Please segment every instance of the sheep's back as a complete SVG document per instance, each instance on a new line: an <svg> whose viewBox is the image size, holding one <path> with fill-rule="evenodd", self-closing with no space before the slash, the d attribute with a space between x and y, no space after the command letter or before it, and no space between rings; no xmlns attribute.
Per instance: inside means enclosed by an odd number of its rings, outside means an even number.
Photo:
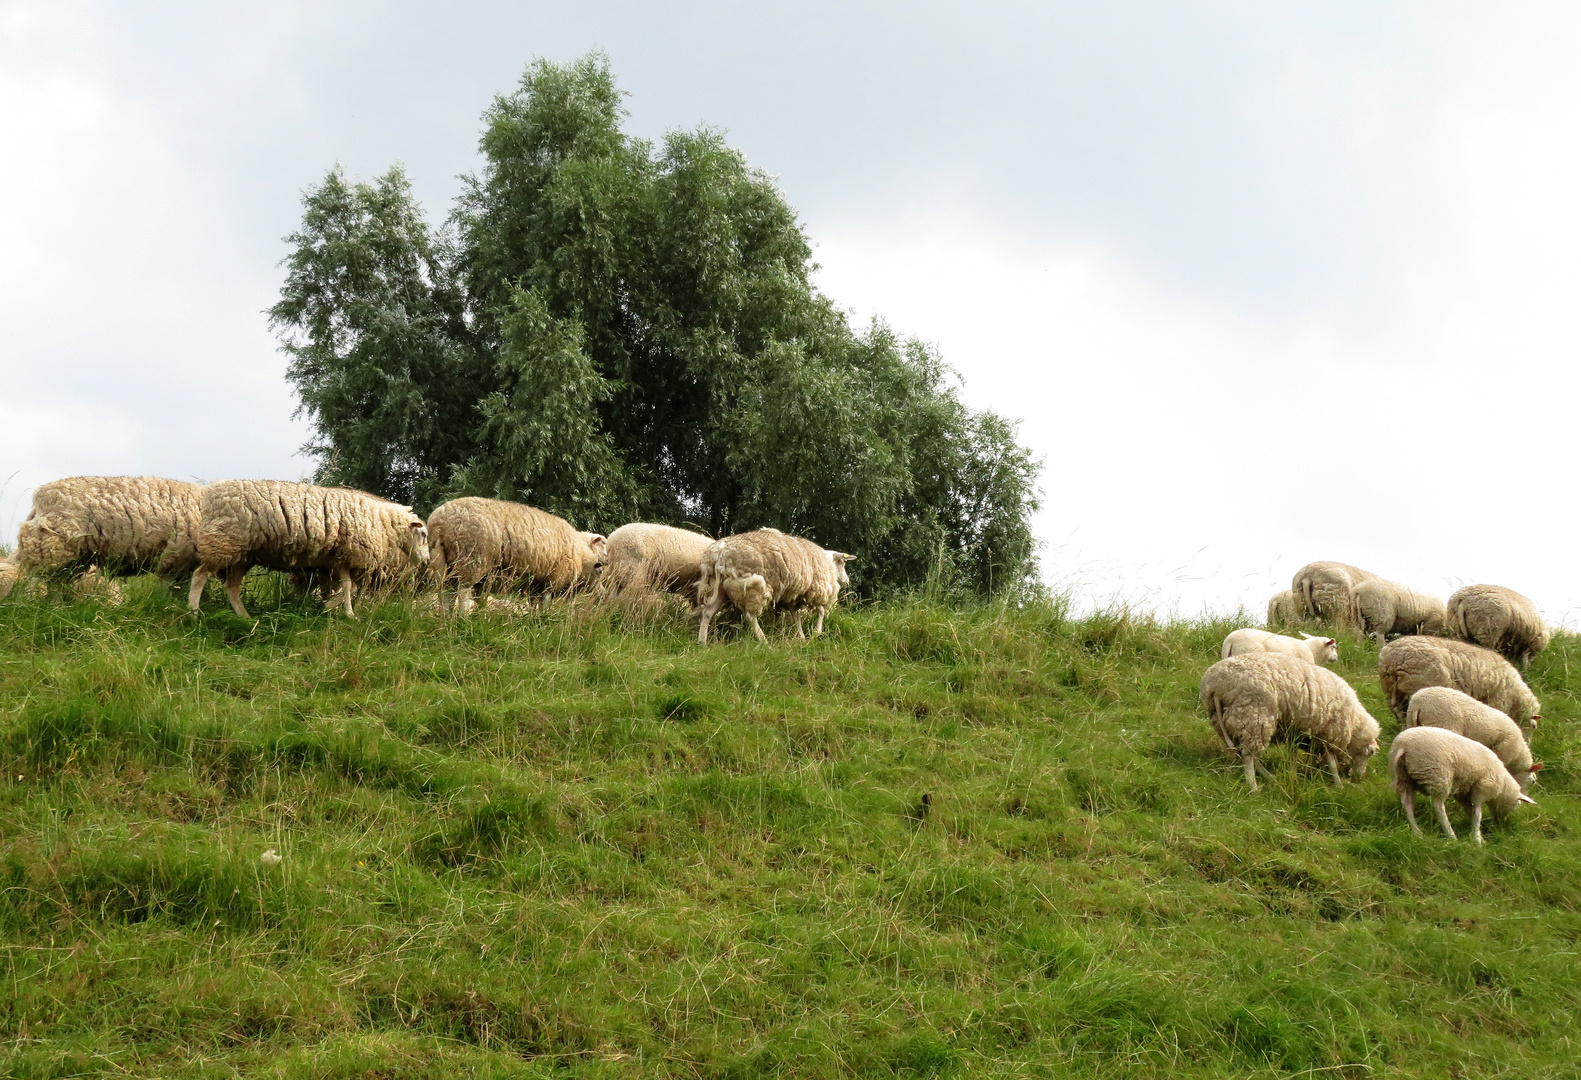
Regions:
<svg viewBox="0 0 1581 1080"><path fill-rule="evenodd" d="M202 489L200 485L158 477L134 476L98 477L71 477L46 484L37 489L19 547L22 562L46 571L70 561L95 561L107 572L122 573L150 570L172 573L195 566L195 534Z"/></svg>

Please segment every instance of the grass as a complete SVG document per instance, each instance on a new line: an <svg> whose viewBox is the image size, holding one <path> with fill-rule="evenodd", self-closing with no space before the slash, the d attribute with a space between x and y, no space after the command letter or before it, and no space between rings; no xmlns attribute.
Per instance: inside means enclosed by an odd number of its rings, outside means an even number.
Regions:
<svg viewBox="0 0 1581 1080"><path fill-rule="evenodd" d="M1292 746L1269 755L1277 780L1251 795L1196 706L1196 682L1232 624L1065 617L1059 608L953 608L921 600L838 611L818 642L727 640L702 650L677 611L558 603L536 613L447 622L413 601L368 606L356 623L321 613L268 580L251 584L249 623L214 605L196 620L150 579L130 584L125 605L0 603L0 975L0 1073L10 1076L345 1077L973 1077L1574 1076L1578 1051L1576 945L1580 930L1579 639L1563 634L1528 673L1544 704L1538 806L1489 829L1486 848L1409 834L1378 760L1364 782L1336 789ZM1383 720L1373 646L1344 639L1342 670Z"/></svg>

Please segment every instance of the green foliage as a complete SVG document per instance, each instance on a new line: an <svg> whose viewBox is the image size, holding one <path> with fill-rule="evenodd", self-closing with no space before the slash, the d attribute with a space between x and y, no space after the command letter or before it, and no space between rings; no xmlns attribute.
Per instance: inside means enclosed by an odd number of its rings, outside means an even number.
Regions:
<svg viewBox="0 0 1581 1080"><path fill-rule="evenodd" d="M426 506L447 495L473 493L528 501L606 530L630 520L701 521L716 535L769 524L860 555L858 582L871 592L924 582L981 593L1019 587L1031 581L1036 464L1005 419L966 407L941 361L917 341L902 342L880 323L859 334L810 281L811 246L775 184L712 131L671 132L658 147L623 133L621 99L605 60L595 54L567 66L535 62L515 93L498 98L484 116L483 169L470 179L443 235L431 234L398 169L371 185L348 186L337 170L308 194L282 297L271 313L293 362L290 373L317 433L322 475Z"/></svg>
<svg viewBox="0 0 1581 1080"><path fill-rule="evenodd" d="M245 585L259 621L242 633L219 611L197 622L153 579L132 580L120 608L9 598L0 618L0 1075L968 1077L1570 1076L1579 1031L1572 951L1581 931L1579 638L1562 634L1527 672L1544 705L1537 804L1489 827L1486 847L1409 833L1379 762L1362 782L1336 788L1300 747L1271 748L1273 779L1252 795L1196 705L1196 685L1230 623L1160 623L1119 612L1076 618L1057 605L949 604L918 598L836 611L825 638L760 645L735 629L704 650L677 604L637 620L579 597L524 614L446 621L414 601L369 605L356 623L329 616L263 577ZM1342 638L1342 672L1393 734L1375 676L1376 646Z"/></svg>

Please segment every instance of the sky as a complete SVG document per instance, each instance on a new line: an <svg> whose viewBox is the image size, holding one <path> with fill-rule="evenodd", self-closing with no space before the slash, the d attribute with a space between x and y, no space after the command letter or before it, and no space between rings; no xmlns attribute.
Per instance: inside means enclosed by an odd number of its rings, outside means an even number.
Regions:
<svg viewBox="0 0 1581 1080"><path fill-rule="evenodd" d="M960 374L966 400L1013 418L1045 464L1038 531L1044 579L1088 608L1117 603L1179 616L1261 608L1304 562L1337 558L1440 595L1479 581L1528 593L1555 623L1581 627L1581 573L1567 548L1581 515L1562 484L1580 375L1581 7L1555 3L814 3L780 6L721 3L96 3L0 1L0 537L9 542L37 483L79 473L152 473L184 478L307 476L307 434L266 320L303 192L336 163L366 179L402 161L432 219L442 218L477 156L481 112L537 57L566 62L598 48L612 61L637 135L710 125L778 181L815 246L818 285L861 323L876 316L935 345Z"/></svg>

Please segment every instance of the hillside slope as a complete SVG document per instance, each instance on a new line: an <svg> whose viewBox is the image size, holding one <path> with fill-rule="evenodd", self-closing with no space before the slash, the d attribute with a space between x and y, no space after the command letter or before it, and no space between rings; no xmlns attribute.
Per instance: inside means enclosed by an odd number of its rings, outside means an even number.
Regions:
<svg viewBox="0 0 1581 1080"><path fill-rule="evenodd" d="M449 623L411 602L370 606L356 623L272 596L254 596L256 624L216 611L194 621L151 581L139 581L121 608L0 603L0 832L5 983L0 1073L19 1076L121 1075L339 1077L573 1076L1572 1076L1581 1047L1576 959L1581 893L1577 638L1564 634L1528 673L1545 706L1535 807L1490 828L1486 848L1408 833L1379 757L1363 783L1336 789L1292 746L1269 754L1277 780L1251 795L1196 704L1196 683L1231 624L1154 624L1113 617L1066 619L1057 608L960 610L919 602L840 611L821 641L696 645L678 613L560 604L530 615ZM1374 672L1376 648L1347 639L1342 670L1392 735Z"/></svg>

